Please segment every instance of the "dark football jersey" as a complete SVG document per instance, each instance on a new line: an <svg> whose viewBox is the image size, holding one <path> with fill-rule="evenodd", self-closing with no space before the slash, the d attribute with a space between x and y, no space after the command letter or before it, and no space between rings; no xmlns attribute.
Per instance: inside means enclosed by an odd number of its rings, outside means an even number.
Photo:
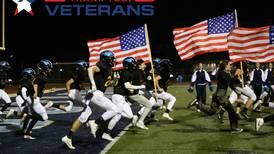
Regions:
<svg viewBox="0 0 274 154"><path fill-rule="evenodd" d="M138 94L139 91L138 90L130 91L124 87L126 82L130 82L132 85L137 86L141 85L144 80L143 71L137 69L135 70L122 70L120 74L120 79L119 77L118 83L114 88L114 93L119 94L126 96L130 95L134 95Z"/></svg>
<svg viewBox="0 0 274 154"><path fill-rule="evenodd" d="M37 96L40 97L44 96L43 95L43 92L45 88L45 85L47 81L47 76L43 74L37 74L35 80L34 79L34 84L37 84L38 86L38 92Z"/></svg>
<svg viewBox="0 0 274 154"><path fill-rule="evenodd" d="M159 82L159 86L162 88L166 91L167 91L168 83L168 82L170 78L170 72L165 70L160 70L158 73L158 75L162 78L157 82Z"/></svg>
<svg viewBox="0 0 274 154"><path fill-rule="evenodd" d="M105 92L106 88L107 88L107 84L106 83L113 79L112 74L113 76L113 71L111 67L107 65L100 61L99 62L98 61L96 65L100 70L100 72L96 72L94 75L94 78L97 90L99 90L103 92Z"/></svg>
<svg viewBox="0 0 274 154"><path fill-rule="evenodd" d="M23 87L27 89L27 93L26 91L27 96L33 96L34 94L34 90L33 85L31 80L28 80L25 79L21 80L21 81L19 90L17 94L22 96L22 92L21 92Z"/></svg>
<svg viewBox="0 0 274 154"><path fill-rule="evenodd" d="M71 74L71 79L75 80L74 81L70 86L70 89L74 89L81 90L81 84L84 82L85 78L85 72L83 71L76 71Z"/></svg>

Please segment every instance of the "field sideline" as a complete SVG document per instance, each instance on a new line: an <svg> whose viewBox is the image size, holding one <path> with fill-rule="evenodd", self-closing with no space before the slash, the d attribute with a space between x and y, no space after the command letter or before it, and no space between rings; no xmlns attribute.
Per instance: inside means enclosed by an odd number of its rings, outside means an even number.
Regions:
<svg viewBox="0 0 274 154"><path fill-rule="evenodd" d="M171 114L175 119L175 121L171 122L162 118L161 116L162 110L157 114L157 118L161 121L152 123L148 126L149 130L147 131L134 128L129 129L108 152L110 154L148 154L155 153L159 154L188 153L234 153L238 154L265 153L274 153L274 139L273 141L274 134L273 125L269 124L264 125L263 132L257 133L254 130L254 117L266 115L274 111L268 110L263 113L252 113L253 119L249 121L240 120L240 127L244 128L244 132L240 134L231 134L229 130L229 126L227 114L225 114L225 119L223 124L218 123L215 116L208 116L202 113L198 113L193 109L186 109L187 104L194 98L195 93L191 94L187 93L186 86L178 85L169 87L169 92L176 96L177 100L174 110ZM208 99L207 103L209 104L211 99L210 97L212 93L208 91Z"/></svg>

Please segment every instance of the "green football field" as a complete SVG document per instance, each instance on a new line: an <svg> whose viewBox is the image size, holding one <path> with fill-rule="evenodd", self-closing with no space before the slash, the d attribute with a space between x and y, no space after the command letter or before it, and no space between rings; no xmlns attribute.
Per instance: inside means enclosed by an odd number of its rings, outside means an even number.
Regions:
<svg viewBox="0 0 274 154"><path fill-rule="evenodd" d="M149 130L143 130L136 128L130 128L115 144L108 153L113 154L166 154L172 154L176 153L180 154L193 153L201 154L206 153L224 153L239 154L262 153L274 153L274 130L271 124L265 124L262 132L258 133L255 132L254 117L266 115L274 111L268 110L261 113L251 113L253 118L250 121L240 120L240 127L244 128L244 132L239 134L231 134L229 128L230 128L228 120L227 113L225 114L224 123L222 124L217 121L215 116L208 116L202 113L198 113L193 109L186 109L187 104L195 97L195 93L189 94L186 86L174 85L169 88L169 92L176 96L177 100L174 110L170 115L176 119L172 122L165 119L160 115L165 111L161 110L157 113L158 122L154 122L149 125L148 124ZM211 96L212 92L208 92L208 99L207 103L210 104Z"/></svg>

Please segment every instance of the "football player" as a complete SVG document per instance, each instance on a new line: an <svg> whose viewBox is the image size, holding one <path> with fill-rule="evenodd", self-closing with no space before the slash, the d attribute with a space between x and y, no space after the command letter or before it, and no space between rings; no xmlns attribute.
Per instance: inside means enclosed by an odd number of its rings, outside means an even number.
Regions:
<svg viewBox="0 0 274 154"><path fill-rule="evenodd" d="M150 101L152 105L152 109L149 115L146 119L146 122L154 121L158 121L158 119L155 119L155 115L157 110L160 106L159 100L157 104L156 102L156 98L153 94L154 85L152 80L152 70L148 67L147 66L142 59L138 59L137 61L137 65L138 69L136 70L138 73L140 80L140 85L143 84L147 85L146 86L146 88L144 91L143 89L139 90L139 94L143 95L144 96ZM144 112L145 108L143 105L142 107L139 111L137 115L140 116ZM156 65L154 61L154 67L156 66L157 68L157 63ZM133 125L135 122L135 120L133 120ZM148 65L150 66L152 65Z"/></svg>
<svg viewBox="0 0 274 154"><path fill-rule="evenodd" d="M157 70L156 78L156 82L155 82L157 90L157 96L158 98L164 100L166 103L167 101L167 107L165 111L166 112L161 115L169 120L173 121L173 117L172 119L169 114L173 107L176 101L176 99L174 96L167 92L168 84L169 78L170 80L171 70L172 69L171 67L172 65L169 59L162 59L160 62L160 66L158 72Z"/></svg>
<svg viewBox="0 0 274 154"><path fill-rule="evenodd" d="M24 138L31 139L35 139L30 134L30 133L32 130L32 129L38 121L44 121L48 120L48 115L46 111L46 108L49 108L53 104L50 100L44 107L40 101L40 99L43 95L44 93L51 92L55 91L55 89L45 90L45 86L49 75L51 74L53 66L51 62L47 59L42 59L38 64L38 71L39 71L34 80L33 83L34 92L33 97L33 102L31 105L31 114L28 114L24 120L23 129L24 130L26 129L25 133ZM30 118L32 120L29 122Z"/></svg>
<svg viewBox="0 0 274 154"><path fill-rule="evenodd" d="M247 111L249 108L250 110L252 106L254 101L256 101L256 96L252 89L247 85L244 85L244 87L241 86L243 85L242 83L244 82L242 78L243 74L243 72L240 68L240 64L239 63L235 63L237 64L234 64L234 75L232 78L233 87L235 87L235 90L231 92L229 99L230 103L234 104L236 101L237 103L236 107L237 105L236 112L237 114L241 114L245 119L248 119L250 117L247 115ZM243 108L241 108L242 103L244 103L245 104ZM246 80L245 82L247 82Z"/></svg>
<svg viewBox="0 0 274 154"><path fill-rule="evenodd" d="M86 105L81 95L80 91L83 89L84 89L83 83L85 79L86 73L86 71L88 67L88 63L82 60L78 60L80 61L77 61L75 66L68 81L66 83L66 89L68 93L69 100L68 103L62 104L58 104L54 103L47 107L54 107L64 111L67 112L71 111L72 107L73 107L74 103L76 103L80 106Z"/></svg>
<svg viewBox="0 0 274 154"><path fill-rule="evenodd" d="M94 137L96 137L96 132L99 124L103 121L112 120L114 116L120 113L118 107L114 104L106 97L105 98L104 93L106 89L110 84L112 79L113 71L112 67L114 66L115 61L115 57L113 52L111 51L103 51L100 55L100 61L96 63L96 65L88 68L88 73L91 84L91 87L92 91L87 93L86 97L85 95L86 105L84 110L81 114L73 123L72 126L67 135L62 138L62 142L66 144L70 149L75 149L75 148L72 144L72 138L75 132L80 128L82 124L88 122L88 124ZM92 112L90 106L89 108L89 103L93 103L101 107L101 108L106 109L106 112L101 115L101 117L95 120L93 120L87 121ZM103 138L109 140L113 140L111 136L110 136L106 133L104 133L102 137ZM112 123L111 121L108 123Z"/></svg>
<svg viewBox="0 0 274 154"><path fill-rule="evenodd" d="M229 101L227 97L227 93L228 87L235 91L235 89L234 85L237 84L232 79L232 77L230 73L231 69L231 67L229 63L224 62L220 64L219 69L217 75L217 89L212 98L212 102L210 108L206 108L203 104L199 104L200 106L201 111L205 112L208 114L213 114L217 113L218 109L221 107L222 107L228 112L231 129L231 133L239 133L243 131L243 129L239 128L238 125L238 118L236 113L232 105Z"/></svg>
<svg viewBox="0 0 274 154"><path fill-rule="evenodd" d="M139 90L144 89L145 89L145 85L142 84L142 79L143 81L142 75L137 66L137 61L132 57L128 57L123 60L123 66L124 68L120 74L120 79L119 79L117 87L115 89L115 93L125 96L130 101L139 103L139 104L144 106L144 109L140 116L139 121L137 117L133 120L133 124L142 129L149 129L145 126L144 121L145 119L149 113L152 107L152 105L150 101L145 97L144 96L139 94ZM116 94L113 98L118 105L118 101L117 96Z"/></svg>
<svg viewBox="0 0 274 154"><path fill-rule="evenodd" d="M20 86L15 99L17 104L19 108L19 111L15 111L14 109L11 109L6 116L7 117L11 116L13 114L19 117L25 116L29 113L30 107L33 101L34 90L33 86L33 82L35 78L36 72L31 68L24 68L22 72L22 78L20 82ZM24 118L23 119L24 121Z"/></svg>
<svg viewBox="0 0 274 154"><path fill-rule="evenodd" d="M5 86L12 81L9 79L8 78L8 72L10 69L11 68L9 63L6 61L1 61L0 64L0 99L4 101L5 104L0 111L0 115L3 114L3 113L11 104L12 103L10 98L6 91L5 90Z"/></svg>

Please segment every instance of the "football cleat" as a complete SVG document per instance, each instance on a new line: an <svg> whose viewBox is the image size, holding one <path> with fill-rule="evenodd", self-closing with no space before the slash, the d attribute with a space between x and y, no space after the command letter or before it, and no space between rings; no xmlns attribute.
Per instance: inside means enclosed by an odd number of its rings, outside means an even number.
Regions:
<svg viewBox="0 0 274 154"><path fill-rule="evenodd" d="M24 139L34 140L37 139L29 135L24 135Z"/></svg>
<svg viewBox="0 0 274 154"><path fill-rule="evenodd" d="M241 128L232 128L231 131L232 134L235 134L243 132L243 129Z"/></svg>
<svg viewBox="0 0 274 154"><path fill-rule="evenodd" d="M110 134L105 133L103 133L102 138L109 141L113 141L115 139L113 138L109 135Z"/></svg>
<svg viewBox="0 0 274 154"><path fill-rule="evenodd" d="M262 126L264 123L264 122L263 118L256 118L255 130L258 131L259 131Z"/></svg>
<svg viewBox="0 0 274 154"><path fill-rule="evenodd" d="M88 125L89 125L91 132L91 133L95 139L96 137L96 132L98 128L98 126L95 122L95 120L90 120L89 122L88 120Z"/></svg>
<svg viewBox="0 0 274 154"><path fill-rule="evenodd" d="M136 126L142 129L148 130L148 129L144 124L142 121L138 121L136 124Z"/></svg>
<svg viewBox="0 0 274 154"><path fill-rule="evenodd" d="M162 116L166 118L171 121L173 121L173 117L172 119L168 113L164 113Z"/></svg>
<svg viewBox="0 0 274 154"><path fill-rule="evenodd" d="M65 135L62 139L62 142L67 145L68 148L74 150L75 148L72 144L72 140L70 139L66 136Z"/></svg>
<svg viewBox="0 0 274 154"><path fill-rule="evenodd" d="M53 106L53 102L52 101L48 101L46 105L45 106L46 110L47 109Z"/></svg>
<svg viewBox="0 0 274 154"><path fill-rule="evenodd" d="M15 109L14 111L14 109L10 109L6 116L6 118L10 117L13 113L14 114Z"/></svg>

